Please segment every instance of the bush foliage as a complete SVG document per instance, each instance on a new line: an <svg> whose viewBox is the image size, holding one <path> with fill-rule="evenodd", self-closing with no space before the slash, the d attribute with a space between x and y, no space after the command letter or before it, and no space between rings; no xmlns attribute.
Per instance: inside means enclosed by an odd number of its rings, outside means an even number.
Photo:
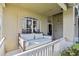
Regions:
<svg viewBox="0 0 79 59"><path fill-rule="evenodd" d="M61 54L61 56L79 56L79 43L76 44L66 50L64 50Z"/></svg>

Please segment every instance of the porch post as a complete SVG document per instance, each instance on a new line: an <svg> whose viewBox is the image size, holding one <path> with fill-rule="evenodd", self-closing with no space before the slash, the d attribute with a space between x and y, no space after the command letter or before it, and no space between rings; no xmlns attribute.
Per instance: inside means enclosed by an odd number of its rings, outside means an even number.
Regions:
<svg viewBox="0 0 79 59"><path fill-rule="evenodd" d="M66 10L68 11L64 11L63 14L63 37L69 41L73 41L74 37L74 24L75 26L74 17L73 7L71 7Z"/></svg>
<svg viewBox="0 0 79 59"><path fill-rule="evenodd" d="M2 39L3 35L2 34L3 28L2 24L3 18L3 7L5 7L5 4L0 3L0 41Z"/></svg>

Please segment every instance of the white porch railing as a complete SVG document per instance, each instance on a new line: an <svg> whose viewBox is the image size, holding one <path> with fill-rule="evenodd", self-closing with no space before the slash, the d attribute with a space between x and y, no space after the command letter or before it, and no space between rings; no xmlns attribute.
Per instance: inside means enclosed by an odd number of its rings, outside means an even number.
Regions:
<svg viewBox="0 0 79 59"><path fill-rule="evenodd" d="M3 56L5 54L4 43L5 38L3 37L0 42L0 56Z"/></svg>
<svg viewBox="0 0 79 59"><path fill-rule="evenodd" d="M58 42L62 41L63 39L62 38L54 41L44 45L38 46L38 47L31 49L15 55L13 56L52 56L52 55L57 55L56 52L58 53L58 50L60 50L59 47L58 48L56 48L56 46L58 45L59 46ZM55 51L55 47L56 49L59 49ZM56 44L57 44L57 45ZM56 45L56 46L55 45ZM55 54L54 54L55 53Z"/></svg>

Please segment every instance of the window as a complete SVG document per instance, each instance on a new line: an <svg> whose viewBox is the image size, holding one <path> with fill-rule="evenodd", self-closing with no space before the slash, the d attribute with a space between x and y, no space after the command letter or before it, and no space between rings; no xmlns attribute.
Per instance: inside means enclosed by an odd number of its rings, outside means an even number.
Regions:
<svg viewBox="0 0 79 59"><path fill-rule="evenodd" d="M23 34L24 32L27 33L33 33L31 32L35 33L40 32L40 28L39 24L40 26L38 19L33 18L29 17L25 17L23 20L24 22L23 23L24 27L22 29Z"/></svg>
<svg viewBox="0 0 79 59"><path fill-rule="evenodd" d="M30 33L32 32L31 25L32 27L32 20L28 19L30 20L27 19L26 22L26 28L27 32L31 32Z"/></svg>

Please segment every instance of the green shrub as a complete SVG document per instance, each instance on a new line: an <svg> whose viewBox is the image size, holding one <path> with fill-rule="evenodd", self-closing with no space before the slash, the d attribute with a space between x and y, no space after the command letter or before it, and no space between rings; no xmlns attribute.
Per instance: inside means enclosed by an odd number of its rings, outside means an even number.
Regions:
<svg viewBox="0 0 79 59"><path fill-rule="evenodd" d="M79 44L76 44L66 50L64 50L61 54L61 56L79 56Z"/></svg>

